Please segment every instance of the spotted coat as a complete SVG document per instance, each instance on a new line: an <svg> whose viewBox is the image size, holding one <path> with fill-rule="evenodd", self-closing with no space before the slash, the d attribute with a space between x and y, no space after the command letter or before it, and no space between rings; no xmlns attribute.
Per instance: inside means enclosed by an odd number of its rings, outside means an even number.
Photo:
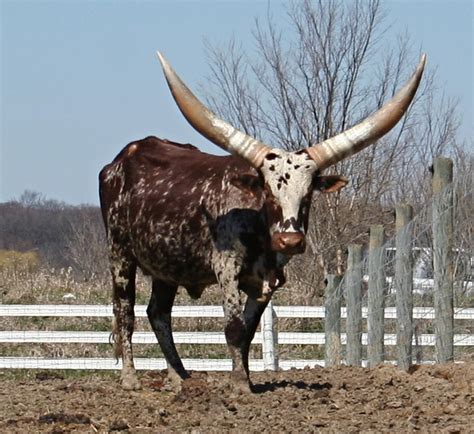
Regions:
<svg viewBox="0 0 474 434"><path fill-rule="evenodd" d="M291 256L304 251L309 208L313 188L332 192L345 185L345 179L337 176L319 177L316 165L306 152L290 153L275 149L267 155L262 166L258 171L238 157L208 155L192 146L149 137L128 145L100 172L100 198L104 222L106 227L113 284L114 334L116 352L123 360L122 383L125 388L139 388L135 373L131 341L134 326L135 274L137 267L152 277L152 294L147 311L150 322L174 377L183 379L188 376L174 345L171 326L171 309L178 286L184 287L192 298L199 298L206 286L216 283L220 286L226 322L225 335L234 364L234 380L248 386L248 350L261 316L273 292L285 282L283 267ZM245 306L241 305L240 291L247 295Z"/></svg>

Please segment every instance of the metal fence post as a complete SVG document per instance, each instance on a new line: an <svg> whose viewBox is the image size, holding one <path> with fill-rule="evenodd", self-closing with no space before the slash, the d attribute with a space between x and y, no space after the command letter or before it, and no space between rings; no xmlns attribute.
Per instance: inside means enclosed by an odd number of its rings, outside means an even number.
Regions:
<svg viewBox="0 0 474 434"><path fill-rule="evenodd" d="M368 294L368 315L367 320L368 342L367 352L369 367L372 367L384 361L384 313L386 286L384 267L384 229L382 225L375 225L370 228L369 253L369 271Z"/></svg>
<svg viewBox="0 0 474 434"><path fill-rule="evenodd" d="M413 215L413 208L408 204L396 204L396 235L395 246L396 246L394 287L396 292L397 330L397 335L398 367L405 370L409 368L412 362L413 309L413 257L412 253L413 229L411 222Z"/></svg>
<svg viewBox="0 0 474 434"><path fill-rule="evenodd" d="M275 325L275 315L272 303L270 300L262 316L261 324L262 338L262 351L264 367L264 370L270 370L274 371L278 369L277 341L278 343L277 331Z"/></svg>
<svg viewBox="0 0 474 434"><path fill-rule="evenodd" d="M327 283L325 293L325 366L332 366L340 364L341 358L341 342L340 338L341 330L341 299L340 286L343 276L329 275L326 277Z"/></svg>
<svg viewBox="0 0 474 434"><path fill-rule="evenodd" d="M362 246L358 244L351 244L348 248L347 270L345 277L345 289L347 313L346 330L347 341L346 348L346 363L349 365L355 365L360 366L362 358L362 347L361 343L362 329L362 281L363 277L362 268Z"/></svg>
<svg viewBox="0 0 474 434"><path fill-rule="evenodd" d="M434 162L432 183L433 195L433 206L432 210L433 224L433 260L434 282L435 324L437 361L443 363L453 359L453 329L454 325L453 294L453 192L452 184L453 178L453 161L443 157L437 157Z"/></svg>

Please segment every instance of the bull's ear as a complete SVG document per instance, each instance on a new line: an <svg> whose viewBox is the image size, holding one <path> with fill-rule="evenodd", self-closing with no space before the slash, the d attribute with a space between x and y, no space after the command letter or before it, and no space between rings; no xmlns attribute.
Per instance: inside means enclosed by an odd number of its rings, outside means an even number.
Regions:
<svg viewBox="0 0 474 434"><path fill-rule="evenodd" d="M245 192L257 196L262 191L263 187L263 183L260 177L252 174L247 173L245 174L237 175L230 180L231 184Z"/></svg>
<svg viewBox="0 0 474 434"><path fill-rule="evenodd" d="M338 191L347 185L349 181L346 177L338 175L328 175L324 176L316 176L313 180L313 188L318 190L324 193L333 193Z"/></svg>

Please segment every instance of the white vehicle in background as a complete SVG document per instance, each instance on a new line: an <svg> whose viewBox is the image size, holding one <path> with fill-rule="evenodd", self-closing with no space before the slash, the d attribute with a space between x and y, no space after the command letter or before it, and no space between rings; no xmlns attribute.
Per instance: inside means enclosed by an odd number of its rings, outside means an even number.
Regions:
<svg viewBox="0 0 474 434"><path fill-rule="evenodd" d="M424 247L414 247L412 251L414 264L413 269L413 293L420 295L431 294L434 286L433 257L433 253L432 248ZM455 276L454 289L457 294L462 295L474 295L474 257L466 251L462 249L454 249L454 260ZM392 294L395 293L394 277L395 273L395 265L396 247L387 247L385 250L386 257L385 261L386 279L388 286L388 293ZM368 282L368 275L364 275L364 281Z"/></svg>

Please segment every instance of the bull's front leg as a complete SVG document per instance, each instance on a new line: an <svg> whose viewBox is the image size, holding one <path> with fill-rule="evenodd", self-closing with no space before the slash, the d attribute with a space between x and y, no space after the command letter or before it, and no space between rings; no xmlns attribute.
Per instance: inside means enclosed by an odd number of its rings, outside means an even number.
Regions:
<svg viewBox="0 0 474 434"><path fill-rule="evenodd" d="M242 306L238 285L238 278L241 268L237 261L233 258L226 257L217 262L220 264L216 267L216 274L218 282L223 298L223 305L225 320L225 336L228 347L233 363L233 369L231 377L234 384L238 389L249 392L250 388L247 365L248 367L248 362L244 362L241 349L245 341L246 329Z"/></svg>
<svg viewBox="0 0 474 434"><path fill-rule="evenodd" d="M257 300L248 296L245 306L244 311L245 332L246 331L244 338L241 343L241 353L243 365L247 375L249 378L249 368L248 364L249 354L249 349L262 315L270 300L270 296L266 297L263 297Z"/></svg>

